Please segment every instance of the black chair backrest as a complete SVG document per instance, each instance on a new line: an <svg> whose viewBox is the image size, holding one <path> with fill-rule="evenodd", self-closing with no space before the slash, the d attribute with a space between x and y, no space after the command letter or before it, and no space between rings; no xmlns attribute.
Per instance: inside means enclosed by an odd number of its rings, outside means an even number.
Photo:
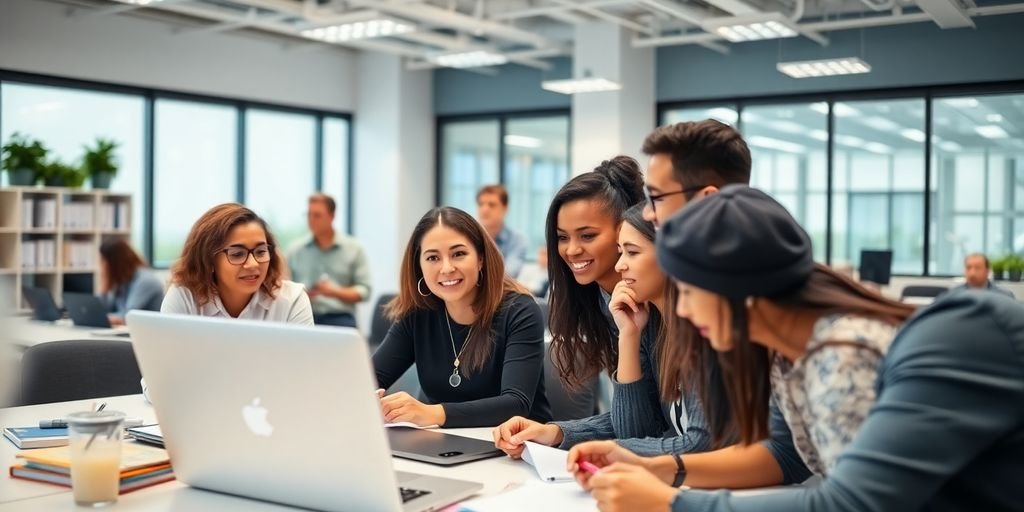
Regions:
<svg viewBox="0 0 1024 512"><path fill-rule="evenodd" d="M70 340L44 343L29 348L22 357L21 405L29 405L141 393L140 371L130 342L97 340Z"/></svg>
<svg viewBox="0 0 1024 512"><path fill-rule="evenodd" d="M550 345L546 343L545 352L544 371L545 389L551 409L553 421L563 421L588 417L596 414L599 392L598 380L596 376L579 390L574 393L567 389L561 380L552 360Z"/></svg>
<svg viewBox="0 0 1024 512"><path fill-rule="evenodd" d="M375 348L379 346L384 339L393 322L386 317L385 312L385 306L396 297L396 294L382 294L378 299L374 307L371 323L371 328L368 341L371 348Z"/></svg>
<svg viewBox="0 0 1024 512"><path fill-rule="evenodd" d="M908 297L925 297L934 298L948 291L948 287L925 285L915 285L911 286L906 286L901 293L901 299Z"/></svg>

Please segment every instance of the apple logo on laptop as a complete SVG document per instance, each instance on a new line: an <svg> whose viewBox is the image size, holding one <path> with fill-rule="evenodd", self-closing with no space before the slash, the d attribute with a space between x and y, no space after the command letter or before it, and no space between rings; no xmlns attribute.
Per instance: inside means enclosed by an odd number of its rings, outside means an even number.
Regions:
<svg viewBox="0 0 1024 512"><path fill-rule="evenodd" d="M247 405L242 408L242 415L247 427L254 435L266 437L271 437L273 430L273 426L267 421L268 410L260 404L260 397L255 397L250 405Z"/></svg>

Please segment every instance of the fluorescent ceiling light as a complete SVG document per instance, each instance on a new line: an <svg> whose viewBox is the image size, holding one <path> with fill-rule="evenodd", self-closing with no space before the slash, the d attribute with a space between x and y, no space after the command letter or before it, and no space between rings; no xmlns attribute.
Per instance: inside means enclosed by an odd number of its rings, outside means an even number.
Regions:
<svg viewBox="0 0 1024 512"><path fill-rule="evenodd" d="M794 78L803 78L857 74L867 73L871 71L871 66L861 59L856 57L801 61L778 62L776 66L778 71Z"/></svg>
<svg viewBox="0 0 1024 512"><path fill-rule="evenodd" d="M739 16L708 19L701 23L702 28L709 32L717 34L732 42L739 42L782 38L795 37L799 34L794 23L777 11L771 13L761 13L748 16Z"/></svg>
<svg viewBox="0 0 1024 512"><path fill-rule="evenodd" d="M846 117L859 116L860 112L857 110L842 103L834 103L833 110L836 117ZM828 115L828 104L824 102L818 102L816 103L812 103L809 108L821 114Z"/></svg>
<svg viewBox="0 0 1024 512"><path fill-rule="evenodd" d="M504 55L482 50L477 50L473 51L441 54L430 57L430 60L441 66L461 69L479 67L500 65L508 62L508 58Z"/></svg>
<svg viewBox="0 0 1024 512"><path fill-rule="evenodd" d="M508 134L503 138L505 145L527 148L540 148L543 144L543 140L536 138L527 136Z"/></svg>
<svg viewBox="0 0 1024 512"><path fill-rule="evenodd" d="M955 152L963 150L962 146L952 141L943 141L937 145L942 149L949 152Z"/></svg>
<svg viewBox="0 0 1024 512"><path fill-rule="evenodd" d="M357 21L303 30L300 35L308 38L333 43L342 43L347 41L392 36L411 32L416 29L413 25L406 22L380 17L361 21Z"/></svg>
<svg viewBox="0 0 1024 512"><path fill-rule="evenodd" d="M874 116L872 117L868 117L861 120L862 123L870 127L880 131L884 131L895 132L900 130L900 125L882 117Z"/></svg>
<svg viewBox="0 0 1024 512"><path fill-rule="evenodd" d="M781 120L777 120L766 123L765 124L768 128L785 133L794 134L803 134L807 132L807 128L802 125L792 121Z"/></svg>
<svg viewBox="0 0 1024 512"><path fill-rule="evenodd" d="M975 108L979 106L978 100L974 98L951 98L942 100L943 103L950 106L958 108Z"/></svg>
<svg viewBox="0 0 1024 512"><path fill-rule="evenodd" d="M583 78L542 81L542 88L546 90L563 94L574 94L611 91L621 90L621 84L604 78L588 77Z"/></svg>
<svg viewBox="0 0 1024 512"><path fill-rule="evenodd" d="M807 134L813 139L821 141L828 141L828 133L823 130L812 130Z"/></svg>
<svg viewBox="0 0 1024 512"><path fill-rule="evenodd" d="M1009 134L1001 127L997 125L982 125L975 127L975 131L980 135L986 138L993 139L1009 138Z"/></svg>
<svg viewBox="0 0 1024 512"><path fill-rule="evenodd" d="M998 123L1003 121L1004 119L1002 115L998 114L990 114L986 116L986 120L989 122L994 123Z"/></svg>
<svg viewBox="0 0 1024 512"><path fill-rule="evenodd" d="M755 135L747 138L747 141L753 146L777 150L793 153L802 153L806 152L806 147L802 145L782 140L763 136Z"/></svg>
<svg viewBox="0 0 1024 512"><path fill-rule="evenodd" d="M893 149L889 146L876 142L868 142L863 145L863 148L868 151L876 153L885 154L890 153Z"/></svg>
<svg viewBox="0 0 1024 512"><path fill-rule="evenodd" d="M926 135L923 131L916 129L904 129L900 131L900 135L910 140L917 142L924 142L926 139Z"/></svg>
<svg viewBox="0 0 1024 512"><path fill-rule="evenodd" d="M837 143L852 147L862 147L866 141L858 137L846 135L835 135L834 139Z"/></svg>
<svg viewBox="0 0 1024 512"><path fill-rule="evenodd" d="M721 107L717 107L709 109L708 113L710 117L731 125L736 123L738 119L738 112L732 109ZM748 114L748 120L752 119Z"/></svg>

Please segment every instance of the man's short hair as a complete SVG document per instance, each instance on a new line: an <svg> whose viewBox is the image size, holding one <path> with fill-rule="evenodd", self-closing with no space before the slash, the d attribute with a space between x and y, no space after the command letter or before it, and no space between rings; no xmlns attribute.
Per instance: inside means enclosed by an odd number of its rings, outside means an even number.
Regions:
<svg viewBox="0 0 1024 512"><path fill-rule="evenodd" d="M311 195L308 200L308 204L319 203L323 203L328 210L329 214L334 215L336 211L336 203L334 199L330 196L320 192L318 192Z"/></svg>
<svg viewBox="0 0 1024 512"><path fill-rule="evenodd" d="M506 189L503 185L497 184L490 185L486 185L479 190L476 196L477 203L482 195L489 194L496 194L503 206L508 207L508 194Z"/></svg>
<svg viewBox="0 0 1024 512"><path fill-rule="evenodd" d="M982 258L986 269L990 269L990 264L989 260L986 255L982 253L977 252L973 253L967 255L964 260L965 267L970 258L978 257Z"/></svg>
<svg viewBox="0 0 1024 512"><path fill-rule="evenodd" d="M739 132L730 126L713 119L708 119L697 122L683 122L658 128L648 135L644 141L642 149L646 155L665 154L670 155L676 181L682 184L684 188L710 185L718 187L734 183L749 184L751 171L751 157L749 149Z"/></svg>

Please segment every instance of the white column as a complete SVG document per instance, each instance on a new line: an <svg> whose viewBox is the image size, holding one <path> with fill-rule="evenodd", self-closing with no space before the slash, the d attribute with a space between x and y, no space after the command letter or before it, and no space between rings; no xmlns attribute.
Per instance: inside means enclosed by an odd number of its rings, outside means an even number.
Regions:
<svg viewBox="0 0 1024 512"><path fill-rule="evenodd" d="M359 56L357 66L357 106L354 116L354 186L352 195L354 203L354 234L363 245L369 257L373 281L373 296L359 312L359 324L368 334L372 309L379 294L397 292L399 267L408 237L419 218L434 205L435 177L433 172L434 152L434 127L432 107L432 71L407 71L400 57L363 51Z"/></svg>
<svg viewBox="0 0 1024 512"><path fill-rule="evenodd" d="M572 162L574 175L588 171L602 161L619 154L631 155L645 165L641 150L642 140L654 127L656 122L655 101L655 75L654 48L633 49L630 45L632 34L617 25L605 21L576 25L573 69L575 78L588 74L618 82L623 86L619 91L573 95L572 105L572 127L573 139Z"/></svg>

